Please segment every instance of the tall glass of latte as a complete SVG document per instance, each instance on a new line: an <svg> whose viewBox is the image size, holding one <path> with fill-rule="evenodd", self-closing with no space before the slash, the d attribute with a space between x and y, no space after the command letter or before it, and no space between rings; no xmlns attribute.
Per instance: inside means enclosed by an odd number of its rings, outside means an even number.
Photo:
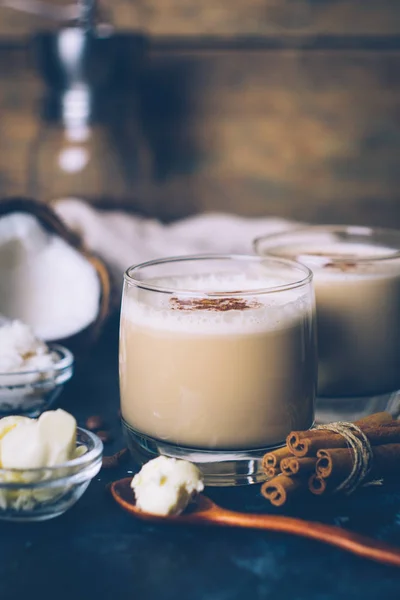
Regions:
<svg viewBox="0 0 400 600"><path fill-rule="evenodd" d="M120 384L122 421L131 451L140 464L160 454L187 459L198 464L208 485L231 485L256 482L262 479L260 459L267 449L281 444L292 429L307 429L313 424L316 383L316 343L314 325L314 301L311 272L307 267L291 261L253 256L210 255L182 257L153 261L129 268L125 274L120 329Z"/></svg>
<svg viewBox="0 0 400 600"><path fill-rule="evenodd" d="M395 411L399 401L399 395L395 392L400 389L400 232L390 230L348 226L312 226L285 233L268 236L254 241L257 254L296 259L313 270L316 299L319 360L318 387L318 417L322 422L338 418L354 420L368 413L387 409Z"/></svg>

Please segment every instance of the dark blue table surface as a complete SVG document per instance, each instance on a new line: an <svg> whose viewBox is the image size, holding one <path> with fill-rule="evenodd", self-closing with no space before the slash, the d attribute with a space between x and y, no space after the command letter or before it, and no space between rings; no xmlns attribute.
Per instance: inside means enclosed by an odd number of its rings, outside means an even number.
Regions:
<svg viewBox="0 0 400 600"><path fill-rule="evenodd" d="M79 502L64 515L51 521L33 524L0 523L0 600L40 599L69 600L115 600L130 598L134 600L257 600L273 598L277 600L400 599L400 570L373 563L325 545L288 535L246 530L155 525L138 522L125 513L113 502L105 488L109 481L131 474L136 468L128 463L116 470L102 470ZM105 448L108 455L123 446L118 420L117 323L112 322L86 361L81 362L74 377L60 398L60 405L76 415L81 426L90 414L101 414L108 420L117 440ZM281 512L348 528L400 546L400 484L388 487L369 488L348 498L302 504ZM260 496L258 485L245 488L227 489L208 488L207 493L224 506L246 511L277 513Z"/></svg>

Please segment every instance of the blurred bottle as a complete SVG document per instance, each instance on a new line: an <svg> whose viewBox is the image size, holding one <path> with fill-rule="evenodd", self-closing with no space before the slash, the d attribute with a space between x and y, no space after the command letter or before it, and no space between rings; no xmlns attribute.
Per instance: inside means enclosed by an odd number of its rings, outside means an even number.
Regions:
<svg viewBox="0 0 400 600"><path fill-rule="evenodd" d="M45 85L45 91L40 112L40 122L37 134L30 148L28 183L30 196L44 200L69 196L88 198L127 198L145 175L140 127L137 120L135 79L144 49L144 40L142 36L134 35L127 36L115 34L110 27L90 27L75 24L61 28L58 32L41 33L35 37L33 47L35 62Z"/></svg>

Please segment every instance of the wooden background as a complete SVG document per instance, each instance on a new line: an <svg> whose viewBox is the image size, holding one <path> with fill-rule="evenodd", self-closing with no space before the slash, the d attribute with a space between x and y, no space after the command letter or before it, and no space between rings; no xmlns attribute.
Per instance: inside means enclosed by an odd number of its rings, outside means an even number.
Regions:
<svg viewBox="0 0 400 600"><path fill-rule="evenodd" d="M93 160L79 176L61 175L55 162L59 138L51 127L43 128L39 114L45 87L33 66L30 38L39 29L55 27L53 22L0 6L0 195L31 194L31 164L40 165L37 193L43 201L66 195L80 195L103 206L128 206L145 214L171 219L202 210L223 210L250 215L273 214L316 222L348 222L400 227L400 4L399 0L165 0L111 0L101 2L104 15L116 28L125 59L117 83L99 100L101 120L94 125L91 146ZM138 34L146 36L146 47L139 71L134 43ZM68 4L59 0L52 5Z"/></svg>

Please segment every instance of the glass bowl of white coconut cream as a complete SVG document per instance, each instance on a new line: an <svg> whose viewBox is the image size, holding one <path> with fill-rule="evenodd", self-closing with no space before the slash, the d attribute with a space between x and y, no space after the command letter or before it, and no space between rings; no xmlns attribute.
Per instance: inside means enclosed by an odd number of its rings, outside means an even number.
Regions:
<svg viewBox="0 0 400 600"><path fill-rule="evenodd" d="M29 327L19 321L1 321L0 326L0 417L12 414L17 414L32 417L36 417L51 406L59 395L65 383L72 377L74 360L73 354L66 348L54 343L46 343L36 337Z"/></svg>
<svg viewBox="0 0 400 600"><path fill-rule="evenodd" d="M0 420L0 447L1 454L0 467L0 520L28 522L48 520L62 514L77 502L101 468L103 447L101 440L95 434L82 428L76 427L76 423L72 416L62 410L44 412L38 420L11 416ZM22 419L22 423L11 425L11 435L6 421ZM21 468L5 468L6 464L19 465ZM47 429L47 433L39 430L41 426Z"/></svg>

